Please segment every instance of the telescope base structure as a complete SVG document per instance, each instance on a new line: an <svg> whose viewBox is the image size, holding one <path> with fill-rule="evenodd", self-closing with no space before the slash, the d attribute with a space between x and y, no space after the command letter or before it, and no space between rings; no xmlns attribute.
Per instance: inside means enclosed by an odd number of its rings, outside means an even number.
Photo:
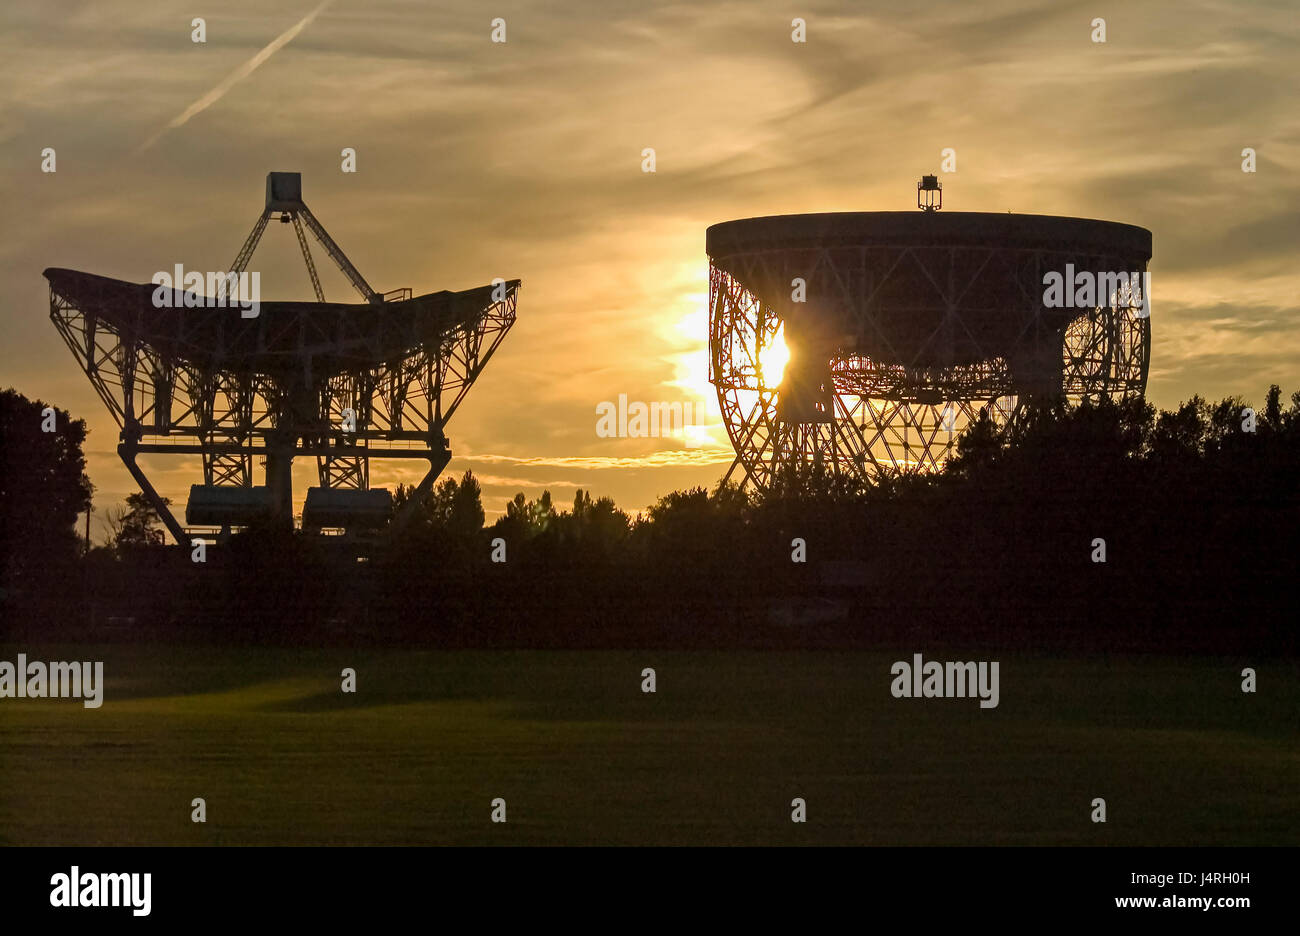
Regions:
<svg viewBox="0 0 1300 936"><path fill-rule="evenodd" d="M263 302L257 318L242 317L239 309L153 305L154 285L129 283L75 271L49 269L51 319L121 428L120 457L177 543L252 523L293 528L292 466L295 458L315 457L320 485L308 490L303 529L374 530L385 525L392 505L388 492L369 488L371 459L425 459L430 465L418 489L427 492L451 457L443 429L514 322L519 281L380 303ZM204 483L193 485L184 528L137 463L140 456L200 457ZM420 498L413 498L387 527L400 529ZM253 487L254 461L265 464L265 484Z"/></svg>
<svg viewBox="0 0 1300 936"><path fill-rule="evenodd" d="M1150 233L1126 224L1036 216L881 212L757 218L714 225L707 234L710 259L710 375L737 458L727 478L766 489L782 466L819 465L829 472L870 478L883 470L938 470L947 461L961 433L986 407L994 421L1004 424L1028 399L1122 399L1145 394L1150 346L1149 296L1121 288L1084 307L1045 305L1044 276L1054 271L1118 272L1143 277L1150 254Z"/></svg>

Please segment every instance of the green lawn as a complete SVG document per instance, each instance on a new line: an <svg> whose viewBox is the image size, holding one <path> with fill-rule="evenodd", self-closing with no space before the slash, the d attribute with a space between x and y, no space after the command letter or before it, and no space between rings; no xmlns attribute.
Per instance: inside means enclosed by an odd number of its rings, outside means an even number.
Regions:
<svg viewBox="0 0 1300 936"><path fill-rule="evenodd" d="M73 700L0 700L0 841L9 844L1122 844L1127 845L1300 844L1296 700L1300 700L1300 675L1292 662L1118 657L1105 661L1001 656L1000 707L983 711L976 700L896 700L889 694L889 664L912 654L733 652L441 652L34 646L0 648L0 659L104 660L106 685L104 706L89 711ZM1247 664L1259 670L1259 693L1241 694L1239 672ZM342 695L337 674L346 665L358 670L358 693ZM1089 803L1098 795L1107 801L1108 823L1092 824ZM508 800L508 823L489 822L492 798ZM658 693L640 692L640 671L657 669ZM808 823L790 822L790 800L807 800ZM208 823L192 824L190 801L206 798Z"/></svg>

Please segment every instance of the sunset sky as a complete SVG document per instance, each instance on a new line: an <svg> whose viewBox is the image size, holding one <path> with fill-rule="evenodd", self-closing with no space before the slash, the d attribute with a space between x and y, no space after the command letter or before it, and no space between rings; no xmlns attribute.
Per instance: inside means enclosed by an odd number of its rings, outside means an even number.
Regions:
<svg viewBox="0 0 1300 936"><path fill-rule="evenodd" d="M1294 3L1166 2L807 3L409 2L65 3L8 1L0 12L0 198L3 208L0 382L85 417L98 516L135 488L116 456L117 428L50 323L44 268L56 265L144 283L159 269L227 269L262 208L268 170L302 171L305 200L375 289L466 289L500 277L522 279L516 325L447 429L455 456L446 473L476 472L490 517L518 490L568 503L579 486L636 511L674 488L716 482L732 459L707 376L707 225L734 218L781 213L913 209L920 174L939 171L942 149L955 148L958 171L942 175L945 209L1069 215L1134 223L1153 231L1151 401L1166 408L1195 393L1261 400L1269 383L1300 390L1300 106L1300 22ZM711 423L692 439L608 439L595 434L597 403L708 400ZM271 225L256 256L264 299L309 299L312 289L289 229ZM149 462L154 483L180 506L199 475L198 459ZM326 297L353 302L356 293L317 250ZM374 486L418 478L375 463ZM340 172L342 148L356 148L358 172ZM807 43L791 42L791 18L807 20ZM506 19L507 42L491 43L491 18ZM193 17L206 17L207 43L191 42ZM1243 147L1257 150L1257 173L1241 172ZM642 148L656 149L657 173L641 172ZM42 148L56 149L57 172L41 172ZM1107 43L1091 42L1095 17L1106 19Z"/></svg>

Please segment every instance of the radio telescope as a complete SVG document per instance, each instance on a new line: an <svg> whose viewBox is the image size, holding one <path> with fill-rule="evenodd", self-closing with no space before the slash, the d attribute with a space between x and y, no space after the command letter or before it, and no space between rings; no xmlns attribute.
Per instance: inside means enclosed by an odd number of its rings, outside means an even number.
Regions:
<svg viewBox="0 0 1300 936"><path fill-rule="evenodd" d="M1122 223L1037 215L939 212L934 176L917 186L921 212L830 213L748 218L712 225L705 234L710 266L710 375L737 458L727 476L764 489L783 465L820 465L832 473L870 477L885 469L939 470L963 429L986 407L1002 423L1030 398L1061 397L1070 400L1140 397L1145 393L1150 347L1149 295L1125 287L1101 292L1084 308L1046 303L1044 279L1048 273L1145 274L1151 254L1151 232Z"/></svg>
<svg viewBox="0 0 1300 936"><path fill-rule="evenodd" d="M287 528L293 527L292 462L298 456L315 457L320 485L308 488L302 516L303 530L350 532L385 527L392 506L388 490L370 488L370 459L421 459L430 465L416 491L427 492L452 456L443 430L515 320L518 280L495 280L491 285L412 297L410 288L376 294L302 200L300 173L274 171L267 176L265 207L227 274L244 272L271 218L293 225L315 292L315 301L262 302L256 316L245 316L238 306L212 307L208 297L178 288L160 308L155 283L139 284L66 269L48 268L51 320L120 427L119 456L178 543L188 543L192 534L262 523ZM202 482L191 486L184 529L136 462L139 454L201 460ZM304 226L362 296L362 303L327 302L313 262ZM265 460L264 485L254 485L254 459Z"/></svg>

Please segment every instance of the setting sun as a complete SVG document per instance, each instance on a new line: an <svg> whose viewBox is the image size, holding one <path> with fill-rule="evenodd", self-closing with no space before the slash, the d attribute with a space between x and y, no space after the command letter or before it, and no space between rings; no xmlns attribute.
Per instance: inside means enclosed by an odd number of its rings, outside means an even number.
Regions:
<svg viewBox="0 0 1300 936"><path fill-rule="evenodd" d="M783 378L785 368L790 356L789 351L784 341L782 325L776 332L771 342L761 349L759 353L759 369L763 385L768 388L778 388Z"/></svg>

